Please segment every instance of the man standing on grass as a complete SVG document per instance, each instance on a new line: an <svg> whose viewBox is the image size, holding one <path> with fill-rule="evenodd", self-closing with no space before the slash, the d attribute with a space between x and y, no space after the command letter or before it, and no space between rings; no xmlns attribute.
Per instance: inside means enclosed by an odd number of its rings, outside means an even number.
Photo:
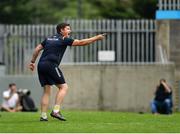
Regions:
<svg viewBox="0 0 180 134"><path fill-rule="evenodd" d="M29 65L29 68L33 71L35 67L35 62L41 50L43 50L43 52L41 56L37 67L39 80L41 85L44 89L44 91L43 95L41 99L41 114L40 121L48 121L47 115L46 113L48 108L49 100L50 95L51 85L56 85L59 90L58 91L56 95L54 108L53 109L50 115L53 117L63 121L67 120L62 116L62 115L60 111L60 107L65 96L67 92L68 86L65 81L63 74L59 68L59 65L63 56L67 46L83 46L88 45L96 41L101 40L104 38L104 34L101 34L90 38L78 40L79 39L71 39L69 36L71 32L71 29L69 24L65 23L62 23L57 25L56 30L57 30L57 34L50 37L47 37L42 43L38 44L33 53L33 55L31 61Z"/></svg>

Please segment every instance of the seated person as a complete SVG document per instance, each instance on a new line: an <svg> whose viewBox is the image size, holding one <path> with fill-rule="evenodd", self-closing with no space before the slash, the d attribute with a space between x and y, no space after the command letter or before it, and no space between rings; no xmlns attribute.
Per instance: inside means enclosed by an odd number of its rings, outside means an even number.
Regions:
<svg viewBox="0 0 180 134"><path fill-rule="evenodd" d="M155 96L154 100L151 103L151 109L153 114L159 114L157 113L164 114L171 114L172 112L172 105L173 107L172 98L172 88L167 84L165 79L162 79L161 78L160 83L157 87L155 92Z"/></svg>
<svg viewBox="0 0 180 134"><path fill-rule="evenodd" d="M3 102L1 108L2 111L13 112L21 111L22 108L19 104L19 97L16 91L17 90L16 85L15 83L11 83L10 85L9 83L9 88L8 90L3 92Z"/></svg>

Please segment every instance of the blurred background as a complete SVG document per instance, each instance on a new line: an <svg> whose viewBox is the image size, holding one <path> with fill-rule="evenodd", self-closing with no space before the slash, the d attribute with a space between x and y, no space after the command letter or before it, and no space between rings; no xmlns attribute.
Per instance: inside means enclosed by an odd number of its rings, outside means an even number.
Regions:
<svg viewBox="0 0 180 134"><path fill-rule="evenodd" d="M69 92L64 102L63 108L68 109L79 109L102 110L125 111L150 112L150 102L153 98L154 91L161 78L165 78L173 88L174 110L179 110L180 106L179 102L180 88L180 25L179 20L180 0L0 0L0 64L0 92L4 91L11 82L16 83L19 88L25 88L31 90L32 96L38 106L42 92L37 76L36 72L33 73L28 70L27 66L31 58L33 50L37 44L44 40L44 38L56 33L56 24L63 22L70 23L72 30L72 38L76 38L81 39L90 37L102 33L107 33L107 37L103 41L99 41L89 46L81 47L68 47L63 59L61 68L64 73L67 82L69 86ZM52 98L55 96L56 88L53 88ZM52 99L50 107L55 103Z"/></svg>
<svg viewBox="0 0 180 134"><path fill-rule="evenodd" d="M90 0L92 1L86 0L1 0L0 5L1 10L0 15L0 23L5 24L56 24L61 21L65 18L72 19L82 18L80 19L133 19L146 18L151 19L155 18L155 13L157 6L158 1L156 0L100 0Z"/></svg>

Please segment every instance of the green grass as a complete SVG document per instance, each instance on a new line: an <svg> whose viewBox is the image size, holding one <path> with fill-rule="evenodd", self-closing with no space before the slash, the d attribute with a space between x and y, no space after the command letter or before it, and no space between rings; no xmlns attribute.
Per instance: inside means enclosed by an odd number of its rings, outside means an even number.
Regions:
<svg viewBox="0 0 180 134"><path fill-rule="evenodd" d="M63 132L110 132L108 133L117 132L162 132L166 133L173 132L180 132L180 113L175 113L172 115L167 116L165 115L159 115L155 116L150 114L125 113L119 112L108 112L88 111L63 111L64 116L67 118L67 122L62 122L49 117L49 122L39 122L39 113L11 113L1 112L0 123L0 133L7 132L13 133L26 132L47 132L45 133L52 132L60 133Z"/></svg>

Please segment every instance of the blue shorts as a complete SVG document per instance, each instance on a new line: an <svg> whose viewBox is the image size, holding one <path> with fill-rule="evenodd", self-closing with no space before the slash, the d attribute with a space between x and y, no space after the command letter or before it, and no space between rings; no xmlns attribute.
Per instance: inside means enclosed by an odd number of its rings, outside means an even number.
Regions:
<svg viewBox="0 0 180 134"><path fill-rule="evenodd" d="M53 85L62 84L66 83L62 72L61 71L58 67L59 66L50 62L39 62L38 65L37 69L38 73L39 81L42 87L46 85Z"/></svg>

